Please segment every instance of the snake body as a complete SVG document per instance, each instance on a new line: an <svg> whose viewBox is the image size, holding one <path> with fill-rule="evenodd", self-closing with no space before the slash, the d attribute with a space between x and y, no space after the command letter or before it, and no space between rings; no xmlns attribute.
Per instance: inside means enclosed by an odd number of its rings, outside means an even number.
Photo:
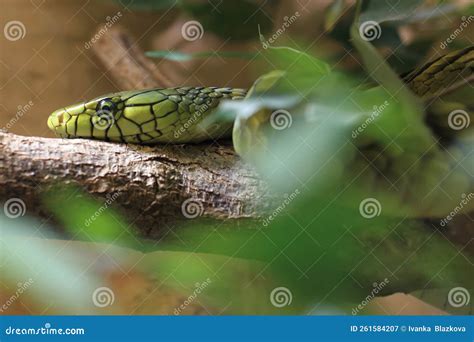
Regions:
<svg viewBox="0 0 474 342"><path fill-rule="evenodd" d="M426 100L432 98L441 96L473 80L474 80L474 45L464 48L442 56L432 61L425 64L404 76L403 80L417 95Z"/></svg>

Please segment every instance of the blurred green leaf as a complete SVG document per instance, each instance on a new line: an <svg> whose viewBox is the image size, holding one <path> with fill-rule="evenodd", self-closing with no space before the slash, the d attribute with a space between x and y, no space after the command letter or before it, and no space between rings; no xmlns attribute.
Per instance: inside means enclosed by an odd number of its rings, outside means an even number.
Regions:
<svg viewBox="0 0 474 342"><path fill-rule="evenodd" d="M409 90L399 77L390 67L371 44L367 40L361 37L358 25L357 26L357 19L351 30L351 37L355 46L362 57L363 61L368 73L376 82L384 87L389 92L391 97L395 97L404 107L400 114L403 118L406 125L410 125L413 129L418 131L420 135L420 143L422 143L424 148L432 144L432 138L428 130L423 123L421 114L423 111L420 100Z"/></svg>
<svg viewBox="0 0 474 342"><path fill-rule="evenodd" d="M52 233L53 229L47 225L36 220L28 218L8 218L1 213L0 218L0 266L2 270L2 282L7 282L13 284L28 282L29 286L27 292L33 296L34 300L43 303L48 306L54 306L63 308L72 314L81 314L91 300L93 291L101 285L102 281L99 275L84 271L90 267L90 261L86 256L71 248L66 248L62 243L54 243L54 239L60 240L60 237Z"/></svg>
<svg viewBox="0 0 474 342"><path fill-rule="evenodd" d="M46 205L55 215L74 238L94 242L110 242L140 249L144 245L136 238L132 226L126 223L124 217L116 212L113 208L113 203L119 194L109 194L104 202L100 202L88 196L78 189L72 186L59 186L52 189L45 194L44 199Z"/></svg>
<svg viewBox="0 0 474 342"><path fill-rule="evenodd" d="M335 0L328 8L325 18L325 20L324 27L326 31L331 31L335 26L337 22L343 14L344 13L345 5L345 1L343 0Z"/></svg>
<svg viewBox="0 0 474 342"><path fill-rule="evenodd" d="M212 57L233 58L241 58L250 59L259 58L259 54L257 53L238 51L208 51L192 53L187 53L176 51L146 51L146 56L154 58L161 58L174 61L188 61L193 59L202 58Z"/></svg>

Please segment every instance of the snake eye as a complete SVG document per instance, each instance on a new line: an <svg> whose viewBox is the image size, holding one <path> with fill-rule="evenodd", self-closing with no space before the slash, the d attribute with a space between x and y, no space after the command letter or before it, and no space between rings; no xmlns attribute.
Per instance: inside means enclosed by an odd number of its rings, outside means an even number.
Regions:
<svg viewBox="0 0 474 342"><path fill-rule="evenodd" d="M114 102L110 99L102 99L98 104L97 110L98 112L107 113L114 113L116 109L116 106Z"/></svg>

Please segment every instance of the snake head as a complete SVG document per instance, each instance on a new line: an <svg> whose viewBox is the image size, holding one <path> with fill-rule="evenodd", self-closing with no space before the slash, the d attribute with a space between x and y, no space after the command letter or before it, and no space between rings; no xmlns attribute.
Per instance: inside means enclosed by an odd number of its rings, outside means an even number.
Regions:
<svg viewBox="0 0 474 342"><path fill-rule="evenodd" d="M55 111L48 117L48 127L59 136L64 138L79 137L84 137L102 139L107 139L115 137L120 137L120 132L114 132L113 128L121 116L123 111L124 106L121 95L122 94L118 93L100 97L87 102L80 103L62 108Z"/></svg>
<svg viewBox="0 0 474 342"><path fill-rule="evenodd" d="M200 125L203 119L216 108L221 99L235 99L242 98L245 94L244 90L230 88L179 87L175 88L158 88L135 91L124 91L103 96L90 101L63 108L52 113L48 120L48 125L57 135L67 138L78 137L120 142L144 144L201 142L205 140L214 139L229 135L231 131L232 122L221 122L202 129Z"/></svg>

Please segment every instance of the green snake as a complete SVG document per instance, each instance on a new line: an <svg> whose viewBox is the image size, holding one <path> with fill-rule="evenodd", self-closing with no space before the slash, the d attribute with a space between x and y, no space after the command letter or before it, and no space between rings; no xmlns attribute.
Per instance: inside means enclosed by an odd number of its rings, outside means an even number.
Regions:
<svg viewBox="0 0 474 342"><path fill-rule="evenodd" d="M65 138L89 138L117 142L143 144L168 143L195 143L230 136L232 132L232 123L227 121L217 122L203 130L199 125L219 104L223 100L236 100L245 98L247 91L243 89L210 87L177 87L175 88L160 88L144 90L118 92L101 96L89 101L62 108L52 113L48 120L48 126L59 136ZM404 81L416 94L425 99L440 95L440 93L449 91L452 86L446 87L450 80L460 76L461 82L469 81L473 75L474 46L448 54L428 63L404 77Z"/></svg>

